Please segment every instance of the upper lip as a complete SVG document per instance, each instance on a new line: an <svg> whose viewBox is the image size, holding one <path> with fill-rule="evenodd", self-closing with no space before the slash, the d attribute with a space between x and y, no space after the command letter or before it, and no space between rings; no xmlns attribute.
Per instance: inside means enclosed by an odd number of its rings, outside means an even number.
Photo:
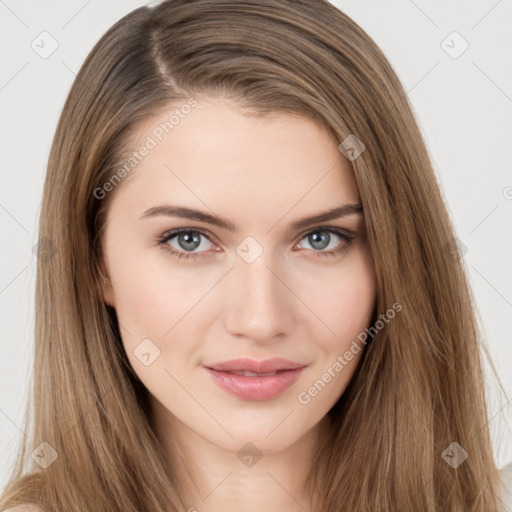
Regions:
<svg viewBox="0 0 512 512"><path fill-rule="evenodd" d="M218 371L246 371L254 373L264 373L282 370L293 370L307 366L304 364L281 358L273 358L261 361L241 358L228 361L221 362L205 366L208 368Z"/></svg>

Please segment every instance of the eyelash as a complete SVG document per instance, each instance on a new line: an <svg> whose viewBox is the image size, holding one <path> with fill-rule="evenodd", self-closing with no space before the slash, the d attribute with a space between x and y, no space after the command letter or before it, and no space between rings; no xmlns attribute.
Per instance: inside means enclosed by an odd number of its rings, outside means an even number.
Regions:
<svg viewBox="0 0 512 512"><path fill-rule="evenodd" d="M190 253L178 251L171 247L167 242L176 236L182 233L199 233L211 241L206 232L205 232L200 229L183 228L179 228L174 230L168 231L156 238L156 243L164 250L179 259L202 258L207 250L200 253ZM339 256L348 250L356 237L355 235L350 235L340 229L329 227L320 227L309 231L302 235L300 240L313 233L324 232L333 233L343 239L345 243L341 248L335 249L331 249L330 251L312 250L318 257Z"/></svg>

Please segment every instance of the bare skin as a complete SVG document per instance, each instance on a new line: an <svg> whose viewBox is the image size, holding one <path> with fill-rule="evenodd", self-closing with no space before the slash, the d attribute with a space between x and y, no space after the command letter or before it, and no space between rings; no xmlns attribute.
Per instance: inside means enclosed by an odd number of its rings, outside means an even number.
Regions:
<svg viewBox="0 0 512 512"><path fill-rule="evenodd" d="M182 497L185 507L202 512L309 510L310 496L305 495L304 484L314 455L329 426L327 414L346 388L362 355L362 349L339 371L333 373L333 363L348 350L357 335L369 325L375 301L375 274L361 214L352 214L294 229L292 222L348 204L361 203L349 161L341 154L335 141L313 121L286 113L262 119L243 115L237 105L222 99L200 99L199 105L152 149L112 198L103 239L104 258L101 268L110 281L104 287L104 300L117 310L124 348L137 375L150 392L154 424L170 464L176 458L171 439L178 445L192 476ZM247 400L230 394L216 384L203 366L240 357L259 361L278 356L307 365L296 382L276 397L268 400ZM234 224L234 231L202 221L161 215L143 217L144 211L160 205L183 206L221 217ZM200 243L193 249L177 236L158 245L157 238L176 228L188 228ZM169 112L165 112L141 125L134 148L138 147ZM307 392L331 367L331 379L313 396ZM239 451L250 442L261 457L255 464ZM339 234L324 231L328 227L357 235L351 245ZM148 366L142 363L137 349L145 339L146 361L159 354ZM179 258L165 250L164 246L194 257Z"/></svg>

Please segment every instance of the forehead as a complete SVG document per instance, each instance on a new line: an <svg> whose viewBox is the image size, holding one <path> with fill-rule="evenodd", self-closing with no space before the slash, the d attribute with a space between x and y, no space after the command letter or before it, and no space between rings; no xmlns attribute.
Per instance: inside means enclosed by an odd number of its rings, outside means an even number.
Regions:
<svg viewBox="0 0 512 512"><path fill-rule="evenodd" d="M222 100L202 100L194 108L181 110L178 103L143 122L130 138L130 150L139 153L126 187L119 191L124 200L145 209L152 207L159 203L179 202L183 205L206 207L235 217L243 212L260 215L271 209L273 215L285 212L296 206L311 211L357 201L359 196L351 165L339 150L336 141L317 123L306 117L281 112L262 117L244 114L233 102Z"/></svg>

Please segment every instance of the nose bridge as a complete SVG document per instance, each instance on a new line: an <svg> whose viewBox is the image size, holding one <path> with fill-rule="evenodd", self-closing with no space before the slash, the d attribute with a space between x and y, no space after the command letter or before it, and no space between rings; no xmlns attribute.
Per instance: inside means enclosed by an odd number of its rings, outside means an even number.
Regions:
<svg viewBox="0 0 512 512"><path fill-rule="evenodd" d="M285 333L290 325L292 303L291 298L292 294L282 281L279 270L275 270L275 259L270 251L260 251L256 258L253 245L247 253L239 252L241 248L248 248L242 243L237 250L238 254L235 259L234 267L230 275L230 292L229 310L227 316L227 328L234 335L242 335L255 340L270 340L279 334ZM245 255L251 253L251 258Z"/></svg>

